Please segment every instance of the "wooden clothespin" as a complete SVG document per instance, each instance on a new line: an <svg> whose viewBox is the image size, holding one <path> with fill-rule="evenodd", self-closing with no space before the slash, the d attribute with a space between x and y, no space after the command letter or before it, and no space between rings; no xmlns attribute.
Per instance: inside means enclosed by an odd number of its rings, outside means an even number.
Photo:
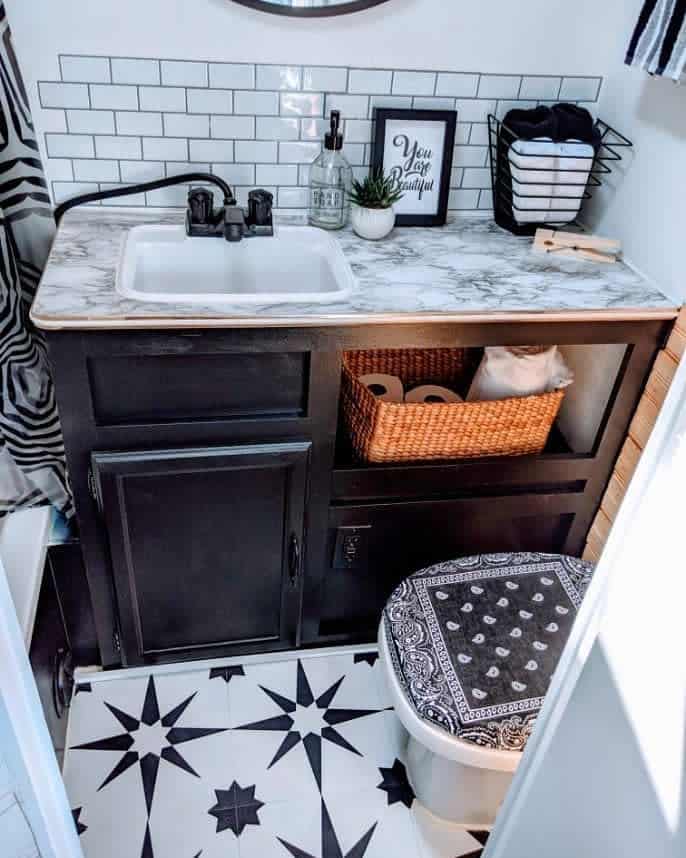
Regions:
<svg viewBox="0 0 686 858"><path fill-rule="evenodd" d="M570 258L601 263L616 263L621 253L621 242L596 236L539 228L536 233L533 247L536 252L551 253Z"/></svg>

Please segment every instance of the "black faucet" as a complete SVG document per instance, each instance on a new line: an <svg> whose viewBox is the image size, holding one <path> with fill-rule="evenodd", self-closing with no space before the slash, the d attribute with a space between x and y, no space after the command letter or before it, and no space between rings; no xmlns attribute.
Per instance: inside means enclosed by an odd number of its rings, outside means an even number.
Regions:
<svg viewBox="0 0 686 858"><path fill-rule="evenodd" d="M186 220L186 231L189 236L218 236L230 241L239 241L244 237L273 235L272 209L273 195L266 190L258 189L249 192L248 209L238 208L232 188L220 177L204 172L192 172L138 184L78 195L63 202L55 208L54 215L57 225L68 210L80 204L154 190L174 185L195 182L214 184L222 193L224 206L214 210L212 192L205 188L195 188L189 193Z"/></svg>
<svg viewBox="0 0 686 858"><path fill-rule="evenodd" d="M237 206L234 199L227 204L226 198L223 208L214 209L214 195L208 188L192 188L188 196L188 207L186 217L186 233L192 237L222 237L231 242L241 241L244 237L267 236L273 235L273 222L272 213L273 195L264 189L253 190L249 193L247 209Z"/></svg>

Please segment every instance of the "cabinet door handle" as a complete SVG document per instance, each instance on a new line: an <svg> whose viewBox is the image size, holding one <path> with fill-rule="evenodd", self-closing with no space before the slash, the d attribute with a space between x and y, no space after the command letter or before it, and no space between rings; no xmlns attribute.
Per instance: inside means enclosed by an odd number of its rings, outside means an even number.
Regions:
<svg viewBox="0 0 686 858"><path fill-rule="evenodd" d="M292 534L289 549L289 575L291 586L296 587L298 583L298 579L300 568L300 547L298 538L296 534Z"/></svg>

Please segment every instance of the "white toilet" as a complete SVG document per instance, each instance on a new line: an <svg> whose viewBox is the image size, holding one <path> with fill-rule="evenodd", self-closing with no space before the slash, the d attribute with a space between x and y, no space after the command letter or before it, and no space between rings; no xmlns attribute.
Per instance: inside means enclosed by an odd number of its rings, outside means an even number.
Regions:
<svg viewBox="0 0 686 858"><path fill-rule="evenodd" d="M418 800L434 815L451 822L475 828L491 826L508 789L594 567L575 558L547 554L519 553L475 556L440 564L412 575L397 588L386 605L379 629L379 650L393 708L409 735L406 764L409 779Z"/></svg>

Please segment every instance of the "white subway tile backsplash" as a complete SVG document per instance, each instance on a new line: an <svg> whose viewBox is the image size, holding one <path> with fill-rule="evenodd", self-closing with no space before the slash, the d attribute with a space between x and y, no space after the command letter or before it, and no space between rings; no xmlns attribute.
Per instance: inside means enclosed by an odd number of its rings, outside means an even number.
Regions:
<svg viewBox="0 0 686 858"><path fill-rule="evenodd" d="M348 92L353 94L357 93L366 94L390 94L392 84L393 72L389 70L357 69L351 69L349 75Z"/></svg>
<svg viewBox="0 0 686 858"><path fill-rule="evenodd" d="M153 136L161 136L163 132L163 128L162 117L160 113L138 112L116 112L115 118L117 133L123 136L130 135Z"/></svg>
<svg viewBox="0 0 686 858"><path fill-rule="evenodd" d="M249 116L211 116L210 121L212 138L233 139L251 139L255 138L255 117Z"/></svg>
<svg viewBox="0 0 686 858"><path fill-rule="evenodd" d="M478 206L480 191L476 189L461 189L457 190L451 190L449 194L449 199L448 208L454 210L475 210Z"/></svg>
<svg viewBox="0 0 686 858"><path fill-rule="evenodd" d="M130 193L117 197L113 197L102 201L102 205L111 206L139 207L146 205L145 193ZM126 186L125 182L121 183L100 183L100 190L104 191L122 188Z"/></svg>
<svg viewBox="0 0 686 858"><path fill-rule="evenodd" d="M366 152L364 144L353 143L349 143L344 146L344 151L349 163L353 166L357 166L365 164L366 160L365 156Z"/></svg>
<svg viewBox="0 0 686 858"><path fill-rule="evenodd" d="M324 134L329 131L330 123L330 118L317 118L312 117L300 119L300 139L305 140L323 140ZM345 120L343 124L344 129L354 120L349 120L346 124Z"/></svg>
<svg viewBox="0 0 686 858"><path fill-rule="evenodd" d="M535 101L509 100L502 100L497 102L497 107L495 114L499 119L503 119L507 113L512 109L529 109L535 107L538 103Z"/></svg>
<svg viewBox="0 0 686 858"><path fill-rule="evenodd" d="M272 185L275 186L293 186L298 184L298 167L295 165L284 165L258 164L256 167L256 174L255 181L258 186Z"/></svg>
<svg viewBox="0 0 686 858"><path fill-rule="evenodd" d="M487 123L475 123L471 125L471 132L468 141L463 142L468 142L473 145L489 145L489 127Z"/></svg>
<svg viewBox="0 0 686 858"><path fill-rule="evenodd" d="M142 158L142 148L140 139L136 137L104 136L94 136L95 144L96 158L115 159L129 159L133 160Z"/></svg>
<svg viewBox="0 0 686 858"><path fill-rule="evenodd" d="M250 89L255 87L255 67L251 64L213 63L209 63L209 75L210 87L216 88L239 89Z"/></svg>
<svg viewBox="0 0 686 858"><path fill-rule="evenodd" d="M168 161L165 165L167 177L175 176L184 173L195 172L210 173L210 164L205 161Z"/></svg>
<svg viewBox="0 0 686 858"><path fill-rule="evenodd" d="M458 112L458 122L472 122L483 123L487 122L488 114L495 114L497 102L494 100L470 99L456 99L456 108Z"/></svg>
<svg viewBox="0 0 686 858"><path fill-rule="evenodd" d="M400 96L386 95L376 96L372 95L369 100L369 118L373 118L373 113L375 109L402 109L411 108L413 100L411 96Z"/></svg>
<svg viewBox="0 0 686 858"><path fill-rule="evenodd" d="M233 93L229 90L187 89L187 101L189 113L228 114L233 113Z"/></svg>
<svg viewBox="0 0 686 858"><path fill-rule="evenodd" d="M179 113L168 113L163 115L163 120L164 136L171 137L208 137L210 133L210 127L209 116L205 115L191 115Z"/></svg>
<svg viewBox="0 0 686 858"><path fill-rule="evenodd" d="M40 104L45 107L72 108L90 108L88 85L76 83L64 83L38 82Z"/></svg>
<svg viewBox="0 0 686 858"><path fill-rule="evenodd" d="M91 105L93 108L117 110L137 110L139 106L138 99L138 87L129 85L118 85L96 84L90 86Z"/></svg>
<svg viewBox="0 0 686 858"><path fill-rule="evenodd" d="M151 181L161 178L165 175L165 166L163 162L146 161L136 160L121 160L120 165L121 181L126 184L137 183Z"/></svg>
<svg viewBox="0 0 686 858"><path fill-rule="evenodd" d="M111 62L112 68L112 80L114 83L127 84L151 84L155 85L160 83L160 69L158 60L144 59L112 58Z"/></svg>
<svg viewBox="0 0 686 858"><path fill-rule="evenodd" d="M323 116L324 96L319 93L282 93L280 101L281 110L280 111L282 115L289 116L317 117Z"/></svg>
<svg viewBox="0 0 686 858"><path fill-rule="evenodd" d="M455 99L448 97L420 96L413 97L413 108L417 109L432 110L453 110L455 107Z"/></svg>
<svg viewBox="0 0 686 858"><path fill-rule="evenodd" d="M46 171L52 180L69 181L73 180L72 160L68 159L56 158L51 158L45 166Z"/></svg>
<svg viewBox="0 0 686 858"><path fill-rule="evenodd" d="M299 120L295 118L275 117L256 117L256 137L260 140L295 140L299 139L300 133L300 125Z"/></svg>
<svg viewBox="0 0 686 858"><path fill-rule="evenodd" d="M45 138L48 157L62 157L66 158L73 157L82 158L94 157L95 153L93 139L91 136L71 134L50 133L46 133Z"/></svg>
<svg viewBox="0 0 686 858"><path fill-rule="evenodd" d="M432 72L394 71L393 78L392 93L400 95L433 95L435 90L437 74Z"/></svg>
<svg viewBox="0 0 686 858"><path fill-rule="evenodd" d="M521 84L522 79L520 76L498 75L483 75L480 80L478 92L479 98L490 99L508 99L517 98Z"/></svg>
<svg viewBox="0 0 686 858"><path fill-rule="evenodd" d="M255 164L234 164L212 163L212 173L222 178L233 186L243 185L248 186L254 186L255 182Z"/></svg>
<svg viewBox="0 0 686 858"><path fill-rule="evenodd" d="M347 120L344 127L346 143L369 143L372 138L372 120Z"/></svg>
<svg viewBox="0 0 686 858"><path fill-rule="evenodd" d="M109 83L111 79L109 57L74 56L64 55L59 58L62 81L70 81L90 83Z"/></svg>
<svg viewBox="0 0 686 858"><path fill-rule="evenodd" d="M483 189L481 191L478 206L479 210L493 210L493 195L491 189Z"/></svg>
<svg viewBox="0 0 686 858"><path fill-rule="evenodd" d="M207 63L190 61L162 61L161 66L161 81L163 85L170 86L199 87L206 87L209 81Z"/></svg>
<svg viewBox="0 0 686 858"><path fill-rule="evenodd" d="M184 185L177 185L146 192L146 206L166 208L181 208L187 206L188 187Z"/></svg>
<svg viewBox="0 0 686 858"><path fill-rule="evenodd" d="M304 208L308 206L309 198L309 191L307 188L295 187L280 187L278 191L277 206L283 208Z"/></svg>
<svg viewBox="0 0 686 858"><path fill-rule="evenodd" d="M274 141L236 141L234 145L235 151L235 158L237 162L262 163L276 163L278 152L278 144Z"/></svg>
<svg viewBox="0 0 686 858"><path fill-rule="evenodd" d="M180 112L185 113L186 109L186 94L185 89L178 87L140 87L139 91L140 95L140 109L146 111L155 111Z"/></svg>
<svg viewBox="0 0 686 858"><path fill-rule="evenodd" d="M214 172L231 183L242 201L257 183L273 192L279 211L300 211L307 205L310 164L319 155L330 109L342 112L346 154L358 180L368 174L376 108L457 109L458 115L449 207L458 210L487 210L491 207L488 116L491 112L502 118L508 110L563 100L581 102L594 113L602 78L555 75L484 74L469 72L214 62L187 60L63 55L59 57L60 80L38 82L40 105L35 124L45 135L47 171L55 200L88 190L150 180L187 171ZM185 206L187 187L182 186L116 200L111 204Z"/></svg>
<svg viewBox="0 0 686 858"><path fill-rule="evenodd" d="M525 76L522 80L522 85L519 92L519 97L523 99L547 100L552 101L557 99L561 83L561 77L537 76Z"/></svg>
<svg viewBox="0 0 686 858"><path fill-rule="evenodd" d="M234 94L234 111L236 114L251 115L279 115L279 93L275 92L243 91L236 91Z"/></svg>
<svg viewBox="0 0 686 858"><path fill-rule="evenodd" d="M42 132L67 132L66 115L65 109L42 109L40 115L39 127Z"/></svg>
<svg viewBox="0 0 686 858"><path fill-rule="evenodd" d="M560 100L565 101L594 101L598 98L601 83L601 79L596 77L564 77L562 83L559 95Z"/></svg>
<svg viewBox="0 0 686 858"><path fill-rule="evenodd" d="M464 123L458 122L456 126L456 130L455 141L456 144L465 144L469 142L470 133L473 126L468 123Z"/></svg>
<svg viewBox="0 0 686 858"><path fill-rule="evenodd" d="M70 133L81 134L115 134L114 113L110 111L78 109L71 109L66 111L68 129Z"/></svg>
<svg viewBox="0 0 686 858"><path fill-rule="evenodd" d="M281 142L279 145L279 163L304 164L311 164L321 151L321 147L319 143L303 142Z"/></svg>
<svg viewBox="0 0 686 858"><path fill-rule="evenodd" d="M59 203L78 195L96 192L99 190L98 183L87 183L71 182L53 181L52 184L54 202Z"/></svg>
<svg viewBox="0 0 686 858"><path fill-rule="evenodd" d="M234 144L233 140L221 140L189 140L189 154L191 162L229 162L233 160L234 156Z"/></svg>
<svg viewBox="0 0 686 858"><path fill-rule="evenodd" d="M360 118L358 119L368 118L369 108L369 97L360 95L327 94L325 102L325 115L329 114L331 110L339 110L344 118L349 119Z"/></svg>
<svg viewBox="0 0 686 858"><path fill-rule="evenodd" d="M91 159L83 160L75 159L73 162L74 178L78 181L92 181L97 182L101 181L118 182L120 178L118 161L112 160L103 160Z"/></svg>
<svg viewBox="0 0 686 858"><path fill-rule="evenodd" d="M187 141L183 139L165 138L146 138L142 140L143 146L143 158L147 160L188 160L188 145Z"/></svg>
<svg viewBox="0 0 686 858"><path fill-rule="evenodd" d="M262 65L258 65L256 69L256 85L258 89L265 90L300 90L302 83L302 72L300 68L296 66Z"/></svg>
<svg viewBox="0 0 686 858"><path fill-rule="evenodd" d="M488 156L488 148L485 146L456 145L454 149L453 166L460 167L482 167L486 164L486 160Z"/></svg>
<svg viewBox="0 0 686 858"><path fill-rule="evenodd" d="M437 78L436 93L437 96L468 97L475 97L477 93L479 78L479 74L449 73L440 73Z"/></svg>
<svg viewBox="0 0 686 858"><path fill-rule="evenodd" d="M479 189L491 187L491 173L489 168L465 168L463 176L462 188L467 189Z"/></svg>
<svg viewBox="0 0 686 858"><path fill-rule="evenodd" d="M336 92L347 91L348 71L346 68L326 67L305 67L303 71L303 89L307 91Z"/></svg>

